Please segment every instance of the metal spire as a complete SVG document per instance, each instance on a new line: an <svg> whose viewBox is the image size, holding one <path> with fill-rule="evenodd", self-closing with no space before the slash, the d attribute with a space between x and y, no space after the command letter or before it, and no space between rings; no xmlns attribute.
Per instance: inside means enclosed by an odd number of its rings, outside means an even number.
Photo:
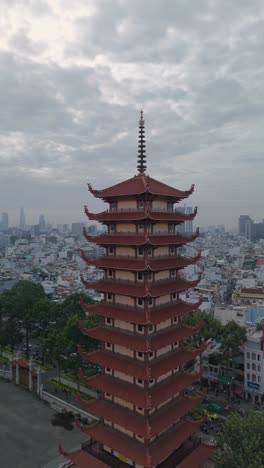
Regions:
<svg viewBox="0 0 264 468"><path fill-rule="evenodd" d="M137 168L139 172L139 173L143 174L145 172L146 168L146 152L145 147L146 149L145 140L145 132L143 116L143 110L141 109L140 115L139 126L139 130L138 149L138 153Z"/></svg>

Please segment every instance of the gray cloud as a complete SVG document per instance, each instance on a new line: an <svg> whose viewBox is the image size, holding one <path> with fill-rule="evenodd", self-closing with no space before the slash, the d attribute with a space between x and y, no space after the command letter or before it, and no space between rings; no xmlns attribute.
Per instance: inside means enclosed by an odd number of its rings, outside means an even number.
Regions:
<svg viewBox="0 0 264 468"><path fill-rule="evenodd" d="M32 222L41 211L54 220L69 221L82 218L82 205L88 201L91 207L98 208L98 203L87 196L85 183L89 180L100 188L134 175L136 167L138 109L145 108L149 173L185 190L195 181L197 191L190 202L200 205L200 224L222 222L234 225L239 214L246 211L257 218L263 217L261 200L263 196L262 179L263 119L263 36L264 6L262 1L198 0L156 1L100 0L34 1L8 1L1 2L8 29L1 34L6 39L0 49L0 210L9 210L14 220L21 203L29 211Z"/></svg>

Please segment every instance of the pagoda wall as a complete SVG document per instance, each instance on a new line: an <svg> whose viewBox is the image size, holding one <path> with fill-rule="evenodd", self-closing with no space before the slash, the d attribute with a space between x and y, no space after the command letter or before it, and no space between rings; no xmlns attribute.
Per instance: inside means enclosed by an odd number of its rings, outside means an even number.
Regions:
<svg viewBox="0 0 264 468"><path fill-rule="evenodd" d="M155 223L153 226L153 233L157 233L162 232L167 233L168 231L168 223Z"/></svg>
<svg viewBox="0 0 264 468"><path fill-rule="evenodd" d="M159 209L163 210L167 210L167 200L161 199L156 199L152 201L152 209L156 209L155 210Z"/></svg>
<svg viewBox="0 0 264 468"><path fill-rule="evenodd" d="M115 297L115 303L117 303L125 305L131 306L133 307L135 302L133 297L116 294Z"/></svg>
<svg viewBox="0 0 264 468"><path fill-rule="evenodd" d="M169 247L167 246L159 246L154 249L154 257L163 256L169 255Z"/></svg>
<svg viewBox="0 0 264 468"><path fill-rule="evenodd" d="M122 256L126 257L129 256L134 257L135 255L135 249L131 247L121 246L117 246L116 249L116 255L118 256Z"/></svg>
<svg viewBox="0 0 264 468"><path fill-rule="evenodd" d="M127 232L136 233L136 225L131 223L117 223L116 226L116 232L122 233L123 232Z"/></svg>
<svg viewBox="0 0 264 468"><path fill-rule="evenodd" d="M127 199L125 200L118 200L117 203L117 209L137 209L137 200L133 199Z"/></svg>

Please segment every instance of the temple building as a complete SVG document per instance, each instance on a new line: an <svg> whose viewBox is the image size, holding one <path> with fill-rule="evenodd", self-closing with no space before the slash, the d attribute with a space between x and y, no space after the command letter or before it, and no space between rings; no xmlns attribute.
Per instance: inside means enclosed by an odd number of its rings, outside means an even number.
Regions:
<svg viewBox="0 0 264 468"><path fill-rule="evenodd" d="M192 327L182 324L182 317L198 307L200 303L183 302L180 298L181 293L196 286L200 280L200 275L192 282L186 280L182 271L185 267L198 261L200 253L192 257L185 257L181 252L184 245L195 240L199 234L198 229L192 236L177 233L177 226L195 217L197 210L190 214L179 212L175 207L180 201L185 200L193 193L194 185L187 192L176 189L146 175L146 162L144 120L140 112L137 175L123 182L102 190L95 190L89 185L89 192L109 205L104 212L93 214L85 207L86 214L90 220L103 223L107 228L105 233L93 237L84 232L87 239L105 248L105 255L94 259L83 257L87 264L96 266L104 271L104 278L92 283L82 279L85 286L101 292L102 300L92 305L83 304L85 311L98 315L101 319L99 326L88 330L80 324L83 334L98 340L98 349L92 353L80 348L79 352L84 359L99 366L102 372L89 378L80 370L80 377L83 382L97 389L100 398L92 401L82 400L83 405L98 421L90 425L77 425L87 436L87 444L83 444L82 449L72 453L62 452L80 468L124 467L146 468L178 466L184 468L201 466L208 458L211 448L197 442L192 437L204 420L194 421L185 417L204 397L203 392L196 391L193 385L200 377L199 356L204 348L191 338L200 330L202 323Z"/></svg>

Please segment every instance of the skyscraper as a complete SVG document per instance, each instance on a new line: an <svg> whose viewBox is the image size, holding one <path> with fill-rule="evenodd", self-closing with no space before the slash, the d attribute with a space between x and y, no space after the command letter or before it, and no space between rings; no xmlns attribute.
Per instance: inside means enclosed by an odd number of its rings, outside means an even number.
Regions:
<svg viewBox="0 0 264 468"><path fill-rule="evenodd" d="M8 213L4 212L2 214L1 226L1 230L5 231L8 230L9 224L8 217Z"/></svg>
<svg viewBox="0 0 264 468"><path fill-rule="evenodd" d="M25 216L24 209L22 206L20 209L19 227L21 230L25 230L26 224L26 220Z"/></svg>
<svg viewBox="0 0 264 468"><path fill-rule="evenodd" d="M104 270L104 277L94 283L83 280L85 286L99 291L102 295L102 300L92 305L83 303L84 310L95 313L102 318L98 327L88 329L80 324L81 332L101 343L96 351L90 352L80 347L79 351L82 357L101 368L101 373L90 378L80 371L80 380L100 391L100 398L90 402L80 399L82 404L100 419L93 425L78 425L89 439L82 449L70 454L61 451L76 464L81 459L83 468L95 466L120 468L130 467L147 468L176 466L194 449L201 466L208 456L209 449L201 444L198 448L191 442L191 437L204 421L203 417L198 421L190 421L184 416L204 398L203 392L190 393L187 389L201 376L200 371L189 363L201 354L204 345L186 345L186 339L201 330L201 323L194 327L182 325L180 318L199 307L200 302L195 304L184 302L180 299L180 293L197 285L200 280L187 281L181 272L185 266L196 263L199 256L186 258L179 254L179 247L196 239L199 233L198 229L191 237L176 233L174 228L195 215L179 213L173 206L181 200L188 198L193 191L193 186L188 191L180 191L146 175L146 163L143 114L141 114L139 136L138 175L101 191L88 187L92 194L109 204L109 210L96 214L85 209L88 218L107 225L107 232L93 237L85 233L87 240L104 247L107 254L96 259L83 257L89 265L94 265Z"/></svg>
<svg viewBox="0 0 264 468"><path fill-rule="evenodd" d="M252 240L253 226L253 220L247 215L240 215L239 219L238 226L239 235L243 236L248 240Z"/></svg>
<svg viewBox="0 0 264 468"><path fill-rule="evenodd" d="M193 216L189 219L188 219L182 224L177 227L177 231L182 233L191 234L193 233ZM189 206L184 206L182 207L177 207L177 211L178 211L187 215L195 215L197 211L196 207L193 213L193 208Z"/></svg>
<svg viewBox="0 0 264 468"><path fill-rule="evenodd" d="M46 224L45 217L42 213L39 217L39 232L42 233L46 231Z"/></svg>

